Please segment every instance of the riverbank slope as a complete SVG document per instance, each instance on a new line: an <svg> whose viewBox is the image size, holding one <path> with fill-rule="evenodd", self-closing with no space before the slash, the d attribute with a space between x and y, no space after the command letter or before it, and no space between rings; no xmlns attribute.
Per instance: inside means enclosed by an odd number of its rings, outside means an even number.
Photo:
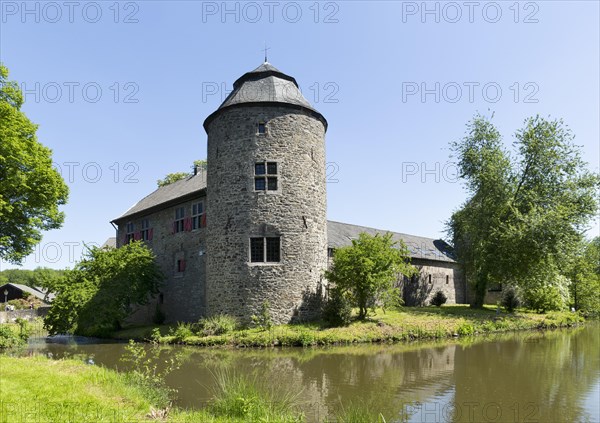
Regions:
<svg viewBox="0 0 600 423"><path fill-rule="evenodd" d="M246 422L250 420L293 422L302 420L302 415L289 408L275 409L272 404L253 389L250 396L247 392L238 392L229 384L230 393L223 394L204 410L184 410L176 408L160 408L149 399L160 394L133 382L130 375L72 360L52 360L39 356L18 358L0 355L0 423L21 422L133 422L153 420L179 422L204 422L209 423ZM238 395L244 400L242 405L250 407L250 411L240 408Z"/></svg>
<svg viewBox="0 0 600 423"><path fill-rule="evenodd" d="M270 346L303 346L385 342L397 342L421 339L438 339L508 331L535 329L544 329L573 326L586 321L580 314L572 312L554 312L539 314L523 310L513 313L502 312L494 307L475 309L460 305L439 307L406 307L400 310L389 310L385 312L379 309L365 321L353 321L349 326L329 328L319 322L300 324L290 324L274 326L267 330L258 328L234 330L221 335L206 335L194 330L194 325L188 324L136 327L124 329L113 334L116 339L150 340L154 342L169 344L183 344L201 346L263 347Z"/></svg>

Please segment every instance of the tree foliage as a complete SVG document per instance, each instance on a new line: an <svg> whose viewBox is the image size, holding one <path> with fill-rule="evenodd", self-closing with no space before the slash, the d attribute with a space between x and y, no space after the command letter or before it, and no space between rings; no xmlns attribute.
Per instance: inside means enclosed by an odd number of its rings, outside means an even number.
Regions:
<svg viewBox="0 0 600 423"><path fill-rule="evenodd" d="M66 203L68 195L68 188L58 171L52 167L52 151L38 142L36 137L37 125L33 124L20 109L23 103L22 93L16 82L8 80L8 69L0 63L0 258L17 264L23 260L41 240L43 231L61 227L65 214L59 211L59 206Z"/></svg>
<svg viewBox="0 0 600 423"><path fill-rule="evenodd" d="M157 180L157 186L162 187L187 178L191 176L191 174L187 172L178 172L174 173L169 173L162 179ZM207 165L207 160L194 160L193 166L197 169L205 170Z"/></svg>
<svg viewBox="0 0 600 423"><path fill-rule="evenodd" d="M588 223L594 216L598 208L595 193L599 186L599 176L588 171L577 146L573 144L573 133L559 120L547 120L538 116L526 119L523 128L515 134L514 150L512 154L504 148L500 134L487 118L477 115L467 126L467 135L460 141L453 143L452 148L458 159L459 174L464 180L470 197L452 216L448 223L448 232L453 239L458 258L475 292L473 306L481 307L488 287L492 284L503 283L539 291L539 286L555 286L554 293L564 299L561 280L566 265L572 260Z"/></svg>
<svg viewBox="0 0 600 423"><path fill-rule="evenodd" d="M51 334L64 333L74 333L84 335L104 335L120 327L123 321L133 310L133 306L146 304L153 295L157 294L163 277L152 251L139 241L135 241L117 249L92 247L88 250L84 259L75 265L56 286L55 291L56 296L45 320L45 326Z"/></svg>
<svg viewBox="0 0 600 423"><path fill-rule="evenodd" d="M571 306L587 314L600 316L600 237L597 237L590 241L582 241L579 248L579 252L570 264L567 274L571 281L570 290Z"/></svg>
<svg viewBox="0 0 600 423"><path fill-rule="evenodd" d="M157 183L158 187L162 187L187 178L190 177L190 174L185 172L179 172L175 173L170 173L166 175L163 179L157 180Z"/></svg>
<svg viewBox="0 0 600 423"><path fill-rule="evenodd" d="M358 319L364 319L369 308L373 308L383 298L393 297L389 293L396 290L395 283L400 275L410 276L416 271L410 263L408 250L402 241L394 242L391 234L379 235L372 236L362 232L358 239L352 240L352 245L335 250L331 269L325 272L326 277L342 295L347 295L351 301L352 305L359 308Z"/></svg>

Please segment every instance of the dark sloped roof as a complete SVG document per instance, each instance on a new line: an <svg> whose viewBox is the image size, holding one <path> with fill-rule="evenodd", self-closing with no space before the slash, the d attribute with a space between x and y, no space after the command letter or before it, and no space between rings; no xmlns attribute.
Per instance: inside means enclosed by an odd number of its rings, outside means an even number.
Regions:
<svg viewBox="0 0 600 423"><path fill-rule="evenodd" d="M7 286L9 285L22 291L22 292L26 292L34 296L43 301L45 300L46 296L46 290L42 288L36 288L30 287L26 285L14 283L8 283L0 287L0 292ZM54 294L48 294L48 300L52 300L54 298Z"/></svg>
<svg viewBox="0 0 600 423"><path fill-rule="evenodd" d="M206 188L206 175L203 171L185 179L177 181L168 185L159 188L141 200L119 217L112 221L117 222L134 215L142 213L161 205L165 206L171 202L175 203L184 201L186 196L192 194L199 193Z"/></svg>
<svg viewBox="0 0 600 423"><path fill-rule="evenodd" d="M221 111L228 108L242 105L247 106L274 104L284 104L306 110L322 121L326 129L327 123L324 117L310 105L299 90L299 86L294 78L280 71L269 63L267 61L255 69L245 74L233 83L233 90L227 97L217 110L207 117L204 123L205 128Z"/></svg>
<svg viewBox="0 0 600 423"><path fill-rule="evenodd" d="M445 241L394 232L378 229L331 221L327 221L328 241L328 248L338 248L351 245L353 239L358 239L360 233L364 232L372 235L379 234L392 233L392 239L396 241L402 240L408 248L412 258L417 258L440 261L451 262L455 262L451 247Z"/></svg>

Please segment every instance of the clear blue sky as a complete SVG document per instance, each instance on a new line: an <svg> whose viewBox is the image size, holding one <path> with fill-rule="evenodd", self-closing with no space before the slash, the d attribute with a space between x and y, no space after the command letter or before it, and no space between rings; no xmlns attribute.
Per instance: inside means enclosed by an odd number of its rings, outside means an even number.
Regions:
<svg viewBox="0 0 600 423"><path fill-rule="evenodd" d="M436 238L444 235L444 223L466 197L450 163L448 143L464 136L465 125L476 112L491 113L508 146L525 118L534 114L563 118L573 131L592 170L599 171L599 2L591 1L485 2L427 2L425 11L422 2L228 2L175 1L93 2L0 2L0 60L11 70L11 78L26 85L25 113L39 125L38 139L51 148L71 191L63 229L47 232L35 253L26 260L24 267L69 267L80 257L83 243L102 243L115 232L109 222L156 188L156 180L171 172L189 170L192 160L206 157L206 136L201 123L220 104L235 79L262 63L264 42L269 45L269 62L297 79L307 99L328 119L328 219ZM597 222L589 234L598 235Z"/></svg>

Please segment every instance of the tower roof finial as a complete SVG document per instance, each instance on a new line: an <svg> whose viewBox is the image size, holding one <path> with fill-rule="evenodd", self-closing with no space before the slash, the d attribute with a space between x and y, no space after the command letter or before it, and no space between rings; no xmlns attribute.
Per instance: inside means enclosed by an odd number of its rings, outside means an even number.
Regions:
<svg viewBox="0 0 600 423"><path fill-rule="evenodd" d="M264 51L264 63L268 63L267 52L270 48L268 48L266 42L265 43L265 48L261 51Z"/></svg>

